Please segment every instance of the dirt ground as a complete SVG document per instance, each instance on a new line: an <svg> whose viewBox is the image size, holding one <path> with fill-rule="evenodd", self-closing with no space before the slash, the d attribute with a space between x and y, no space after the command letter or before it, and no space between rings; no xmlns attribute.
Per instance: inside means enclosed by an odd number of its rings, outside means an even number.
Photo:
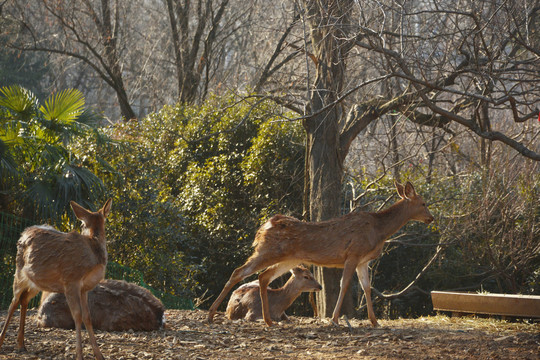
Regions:
<svg viewBox="0 0 540 360"><path fill-rule="evenodd" d="M327 319L291 317L289 322L281 322L270 328L264 326L262 322L229 321L221 314L217 315L213 324L206 323L207 311L189 311L167 310L168 327L162 330L151 332L96 332L100 348L106 359L317 359L540 359L540 323L513 323L499 320L474 318L451 318L444 316L427 317L416 319L380 320L380 328L372 328L368 320L351 319L348 324L343 319L340 326L331 325ZM6 340L0 351L0 359L74 359L75 335L74 330L44 329L36 328L35 310L29 312L26 329L26 342L27 352L19 353L15 350L18 312L10 325ZM83 334L85 359L94 359L85 331ZM0 322L4 321L6 314L4 310L0 315Z"/></svg>

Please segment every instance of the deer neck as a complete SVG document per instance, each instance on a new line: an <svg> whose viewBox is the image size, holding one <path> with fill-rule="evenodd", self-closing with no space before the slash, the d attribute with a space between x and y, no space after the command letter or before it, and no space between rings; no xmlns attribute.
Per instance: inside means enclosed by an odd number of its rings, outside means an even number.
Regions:
<svg viewBox="0 0 540 360"><path fill-rule="evenodd" d="M88 236L89 240L88 243L91 249L96 257L97 262L100 264L106 264L108 255L107 256L106 238L104 232L99 230L95 231L92 229L84 229L82 232L83 235Z"/></svg>
<svg viewBox="0 0 540 360"><path fill-rule="evenodd" d="M284 310L288 308L301 293L297 287L293 285L294 277L295 276L291 276L291 277L281 289L279 289L281 297L280 305Z"/></svg>
<svg viewBox="0 0 540 360"><path fill-rule="evenodd" d="M100 229L84 228L81 232L82 235L90 237L92 239L97 242L101 244L105 244L106 242L105 234L104 230Z"/></svg>
<svg viewBox="0 0 540 360"><path fill-rule="evenodd" d="M384 241L399 230L401 228L410 220L410 216L407 209L408 205L406 201L402 199L383 211L377 213L373 213L377 223L376 228L379 232L380 237L380 241Z"/></svg>

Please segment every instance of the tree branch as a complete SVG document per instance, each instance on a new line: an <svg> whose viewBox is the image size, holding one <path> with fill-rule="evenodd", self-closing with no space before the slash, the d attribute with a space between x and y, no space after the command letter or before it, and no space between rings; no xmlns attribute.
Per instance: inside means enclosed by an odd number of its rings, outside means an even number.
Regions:
<svg viewBox="0 0 540 360"><path fill-rule="evenodd" d="M279 40L273 53L266 65L255 87L254 92L259 92L262 86L266 81L270 75L274 72L280 67L284 65L284 62L280 62L279 67L274 67L274 69L270 69L277 58L284 48L283 49L283 45L286 39L292 30L294 26L298 21L300 17L299 14L296 14L293 19L293 21L289 25Z"/></svg>
<svg viewBox="0 0 540 360"><path fill-rule="evenodd" d="M394 59L403 72L403 77L410 81L417 91L418 96L422 99L422 104L428 108L436 114L440 115L440 120L447 122L454 121L466 127L482 138L495 141L499 141L511 147L524 156L540 162L540 154L530 149L523 144L497 131L486 131L479 128L473 120L469 120L457 114L437 106L427 95L429 91L434 89L453 92L445 88L441 88L439 84L432 84L416 78L412 73L405 61L397 52L374 45L362 44L361 46L371 49ZM508 96L499 101L505 100L509 101L510 97ZM484 101L492 102L492 99L484 98ZM471 94L466 95L471 97Z"/></svg>
<svg viewBox="0 0 540 360"><path fill-rule="evenodd" d="M389 300L397 298L404 295L410 291L415 288L420 290L416 285L419 280L427 271L439 255L443 248L443 247L440 243L435 253L421 271L417 275L414 280L410 283L402 290L396 293L390 294L384 294L380 292L376 289L372 287L372 291L378 296L384 299ZM426 291L421 291L424 292Z"/></svg>

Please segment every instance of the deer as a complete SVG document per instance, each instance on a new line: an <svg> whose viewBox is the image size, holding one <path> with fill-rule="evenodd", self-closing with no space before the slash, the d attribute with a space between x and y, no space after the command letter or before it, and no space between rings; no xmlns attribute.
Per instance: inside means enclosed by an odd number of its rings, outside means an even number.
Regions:
<svg viewBox="0 0 540 360"><path fill-rule="evenodd" d="M105 221L110 211L112 202L110 198L98 212L92 212L71 200L70 204L75 216L83 222L81 234L75 231L67 233L61 232L48 225L31 226L24 230L17 244L16 267L13 284L13 297L8 310L8 314L0 335L0 348L3 344L9 323L16 308L20 305L20 322L17 340L17 347L19 351L26 351L24 340L24 331L28 302L41 291L64 293L76 327L76 352L77 360L83 360L81 340L81 323L84 322L95 358L99 360L104 359L96 340L88 307L87 293L97 285L104 277L107 260L107 254L105 230Z"/></svg>
<svg viewBox="0 0 540 360"><path fill-rule="evenodd" d="M368 263L381 254L385 241L407 223L413 220L430 224L434 219L422 197L416 193L412 183L408 182L404 185L395 182L395 186L400 199L388 208L379 212L351 212L341 217L319 222L306 222L284 215L275 215L263 224L256 233L253 245L254 251L245 264L235 269L219 295L210 307L207 320L211 323L220 304L234 286L246 277L264 269L258 276L264 323L269 327L273 324L270 313L267 288L269 283L293 267L301 263L327 267L344 268L340 284L340 290L332 316L332 323L338 324L341 306L355 270L366 297L368 316L373 326L377 328L378 324L372 305Z"/></svg>
<svg viewBox="0 0 540 360"><path fill-rule="evenodd" d="M322 286L317 282L309 270L302 266L291 269L291 276L282 288L276 289L268 289L268 299L270 306L270 316L273 321L289 320L284 311L290 307L302 292L310 292L322 290ZM226 315L230 320L244 319L248 321L254 321L262 318L262 313L261 300L259 294L259 285L257 281L245 284L233 292L227 306Z"/></svg>
<svg viewBox="0 0 540 360"><path fill-rule="evenodd" d="M135 284L120 280L112 280L108 279L100 282L95 288L88 292L88 304L89 310L92 315L92 324L94 329L109 331L125 331L129 330L140 331L149 331L161 329L165 324L164 307L161 301L148 290ZM75 324L71 312L64 294L43 292L37 316L37 323L39 327L52 328L75 329Z"/></svg>

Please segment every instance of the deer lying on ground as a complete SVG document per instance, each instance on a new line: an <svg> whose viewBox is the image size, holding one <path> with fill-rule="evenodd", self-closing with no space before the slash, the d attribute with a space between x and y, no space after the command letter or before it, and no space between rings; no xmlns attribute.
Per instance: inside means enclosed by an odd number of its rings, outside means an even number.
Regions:
<svg viewBox="0 0 540 360"><path fill-rule="evenodd" d="M165 323L164 313L165 307L150 291L135 284L117 280L104 280L88 293L88 305L92 318L93 329L108 331L125 331L131 329L137 331L150 331L160 329ZM71 314L66 298L64 294L43 292L40 307L38 311L38 326L71 329L75 329L75 323Z"/></svg>
<svg viewBox="0 0 540 360"><path fill-rule="evenodd" d="M296 267L291 270L292 275L283 287L278 289L268 289L268 295L270 318L275 321L288 320L285 311L302 292L319 291L323 288L314 278L309 270L301 266ZM233 292L227 306L226 314L229 319L234 320L243 318L249 321L254 321L262 318L262 310L259 292L259 286L257 282L252 282L243 285Z"/></svg>
<svg viewBox="0 0 540 360"><path fill-rule="evenodd" d="M209 309L208 321L212 322L219 306L232 287L246 277L260 270L265 269L259 276L260 294L263 311L263 319L268 326L272 325L267 294L268 284L274 279L300 263L311 264L328 267L343 267L340 292L333 312L332 321L337 324L343 299L355 269L366 296L369 319L374 327L378 325L372 306L368 263L381 254L386 239L396 232L409 221L413 220L431 223L434 219L421 196L417 195L412 184L408 182L405 186L395 183L400 200L385 210L376 213L362 212L353 212L341 217L321 222L304 222L288 216L276 215L260 227L256 234L253 245L255 248L254 252L245 264L234 270L220 294Z"/></svg>
<svg viewBox="0 0 540 360"><path fill-rule="evenodd" d="M110 198L98 212L92 212L72 201L71 206L77 218L83 222L83 230L81 234L73 231L69 233L60 232L49 226L33 226L24 230L17 245L16 270L13 285L13 297L4 326L0 335L0 348L3 343L10 320L17 307L21 305L17 344L18 350L25 350L24 339L24 330L27 307L30 300L41 291L65 293L76 326L76 352L78 360L83 360L81 340L81 323L84 322L93 350L96 359L104 359L96 341L87 302L87 292L95 287L104 277L107 260L105 229L105 220L110 211L111 203Z"/></svg>

